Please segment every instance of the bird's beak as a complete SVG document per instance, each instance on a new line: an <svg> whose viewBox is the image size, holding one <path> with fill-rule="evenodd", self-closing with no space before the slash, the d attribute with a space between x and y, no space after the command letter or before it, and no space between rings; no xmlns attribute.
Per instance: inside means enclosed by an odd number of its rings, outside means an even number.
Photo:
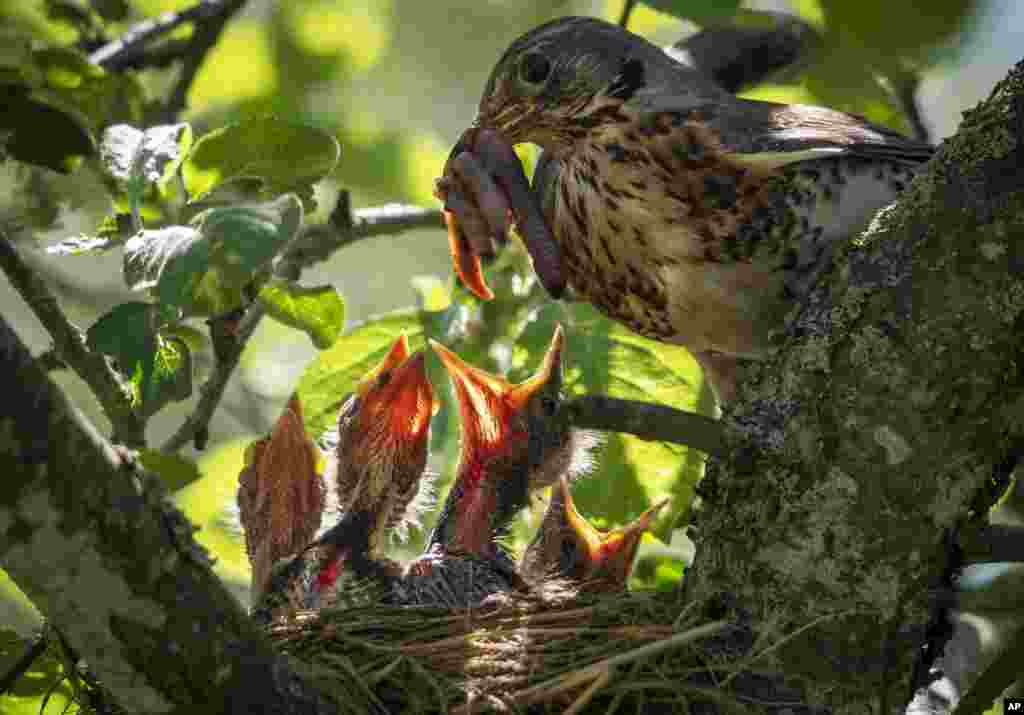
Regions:
<svg viewBox="0 0 1024 715"><path fill-rule="evenodd" d="M629 524L606 533L598 531L576 508L571 495L567 478L563 474L558 485L564 507L565 527L577 545L581 559L580 572L584 580L597 577L603 581L603 585L618 589L624 588L632 568L636 553L644 532L649 529L657 515L668 503L667 498L655 504Z"/></svg>
<svg viewBox="0 0 1024 715"><path fill-rule="evenodd" d="M425 439L431 417L437 410L432 388L427 376L425 353L421 351L404 360L395 367L384 368L390 370L390 379L385 381L377 380L362 394L363 406L373 418L387 421L390 434L404 441ZM400 356L407 347L401 349L397 343L385 360L385 366L396 355ZM404 336L399 341L404 341Z"/></svg>
<svg viewBox="0 0 1024 715"><path fill-rule="evenodd" d="M530 399L554 378L561 376L561 359L564 341L562 329L559 325L541 365L533 376L519 384L513 384L502 378L470 365L439 343L431 340L431 346L445 366L455 387L463 425L463 456L476 456L504 451L512 434L513 416L525 408Z"/></svg>
<svg viewBox="0 0 1024 715"><path fill-rule="evenodd" d="M365 375L358 385L356 392L361 398L365 398L367 394L374 386L378 378L383 372L393 370L408 359L410 351L407 337L403 332L392 346L382 362Z"/></svg>
<svg viewBox="0 0 1024 715"><path fill-rule="evenodd" d="M560 379L562 374L562 358L564 346L564 332L560 324L557 324L551 343L540 366L533 376L524 382L511 389L508 399L515 409L522 409L532 396L538 392L553 379Z"/></svg>

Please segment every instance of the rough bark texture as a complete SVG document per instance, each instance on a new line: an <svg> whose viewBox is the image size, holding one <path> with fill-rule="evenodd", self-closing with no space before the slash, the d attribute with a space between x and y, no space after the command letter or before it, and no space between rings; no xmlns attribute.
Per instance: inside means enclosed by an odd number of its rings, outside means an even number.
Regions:
<svg viewBox="0 0 1024 715"><path fill-rule="evenodd" d="M926 591L947 565L942 533L965 516L1010 446L1024 435L1024 167L1024 66L1022 62L965 121L899 203L883 210L793 319L777 359L747 368L746 391L725 418L735 452L729 459L712 461L701 487L698 552L688 587L696 594L725 590L752 611L753 621L774 641L822 619L773 651L769 659L786 674L804 676L811 701L831 705L837 712L902 711L908 701L911 667L927 615Z"/></svg>
<svg viewBox="0 0 1024 715"><path fill-rule="evenodd" d="M199 705L221 712L333 712L290 669L284 657L274 652L211 570L208 554L192 539L193 526L165 500L162 486L102 440L49 380L5 321L0 317L0 527L0 565L64 636L125 709L135 712L193 711Z"/></svg>

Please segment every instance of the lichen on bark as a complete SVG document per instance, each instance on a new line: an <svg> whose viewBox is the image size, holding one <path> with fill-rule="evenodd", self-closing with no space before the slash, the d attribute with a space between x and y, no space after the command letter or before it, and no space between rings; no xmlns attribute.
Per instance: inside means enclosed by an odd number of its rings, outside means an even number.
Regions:
<svg viewBox="0 0 1024 715"><path fill-rule="evenodd" d="M822 703L854 709L880 697L894 711L904 706L915 647L896 647L910 627L923 625L927 617L926 591L946 566L943 532L967 516L974 499L1013 440L1024 434L1018 414L1024 390L1022 351L1024 323L1024 66L1022 62L995 88L990 99L968 113L958 134L946 142L900 201L882 211L864 234L852 240L831 272L790 319L780 353L771 361L747 366L739 403L724 416L734 451L731 458L711 462L700 491L704 503L698 517L698 550L688 589L697 596L720 590L737 595L757 621L777 630L766 637L780 639L817 619L823 619L771 653L776 665L789 674L805 676Z"/></svg>

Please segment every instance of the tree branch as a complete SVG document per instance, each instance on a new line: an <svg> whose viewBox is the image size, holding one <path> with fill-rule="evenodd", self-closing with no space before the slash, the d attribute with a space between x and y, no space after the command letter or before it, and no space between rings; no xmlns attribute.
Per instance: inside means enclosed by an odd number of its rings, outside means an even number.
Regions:
<svg viewBox="0 0 1024 715"><path fill-rule="evenodd" d="M209 556L193 539L194 527L169 503L161 483L140 469L130 457L107 444L46 376L4 319L0 320L0 434L4 435L0 452L0 566L69 642L126 710L141 712L167 711L174 705L233 713L260 711L315 713L332 711L320 695L292 670L285 658L274 652L211 569Z"/></svg>
<svg viewBox="0 0 1024 715"><path fill-rule="evenodd" d="M147 45L154 39L167 33L188 22L195 22L198 27L202 23L211 21L216 18L227 18L242 6L245 2L227 2L223 0L202 0L195 5L179 12L165 12L154 18L148 18L136 24L119 37L94 51L89 56L89 61L111 71L121 71L129 67L138 66L145 53Z"/></svg>
<svg viewBox="0 0 1024 715"><path fill-rule="evenodd" d="M89 386L112 423L112 441L135 447L143 445L145 440L145 422L132 407L127 390L104 356L89 349L86 345L82 332L67 319L58 302L43 279L21 256L10 239L0 231L0 266L12 284L47 330L54 341L53 351L58 359L68 366Z"/></svg>
<svg viewBox="0 0 1024 715"><path fill-rule="evenodd" d="M636 0L625 0L624 6L617 24L623 28L627 28L629 18L638 1Z"/></svg>
<svg viewBox="0 0 1024 715"><path fill-rule="evenodd" d="M571 400L565 407L574 426L579 428L630 433L647 441L662 441L685 445L718 457L727 456L724 429L719 421L693 413L683 411L665 405L626 400L600 395L586 395Z"/></svg>

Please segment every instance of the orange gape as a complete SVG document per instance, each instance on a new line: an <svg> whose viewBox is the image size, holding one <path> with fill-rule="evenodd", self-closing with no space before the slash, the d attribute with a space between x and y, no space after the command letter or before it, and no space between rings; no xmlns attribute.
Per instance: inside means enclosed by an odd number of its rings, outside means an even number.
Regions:
<svg viewBox="0 0 1024 715"><path fill-rule="evenodd" d="M340 408L336 433L325 438L330 442L324 479L311 472L312 460L303 461L301 473L291 468L292 463L279 458L273 470L247 469L238 497L248 544L253 538L268 539L272 536L257 510L251 507L249 493L274 487L273 483L303 480L334 496L337 514L326 509L323 497L317 502L291 500L280 505L292 512L286 523L305 523L321 530L317 539L306 529L306 541L283 553L278 548L272 572L261 564L260 577L254 584L254 618L265 624L300 609L327 607L360 599L380 600L388 593L392 583L401 569L383 556L385 541L390 533L404 529L405 522L416 517L410 510L423 484L429 444L429 421L437 406L427 376L424 352L409 354L408 341L401 335L380 364L368 373ZM372 581L379 589L346 589L347 581ZM300 418L292 430L307 440Z"/></svg>

